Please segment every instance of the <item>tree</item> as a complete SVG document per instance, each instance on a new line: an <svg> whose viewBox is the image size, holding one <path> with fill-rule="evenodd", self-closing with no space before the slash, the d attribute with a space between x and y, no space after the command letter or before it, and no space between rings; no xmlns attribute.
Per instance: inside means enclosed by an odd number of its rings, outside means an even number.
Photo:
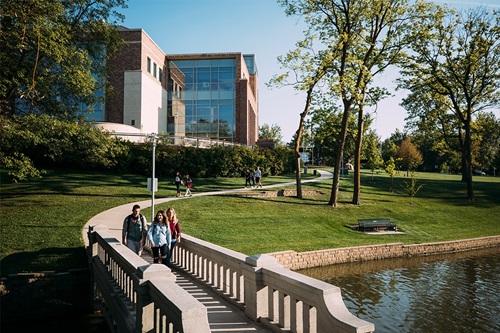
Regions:
<svg viewBox="0 0 500 333"><path fill-rule="evenodd" d="M381 157L380 150L379 140L377 136L374 132L369 132L366 142L367 144L364 150L364 155L367 160L367 164L368 168L372 171L372 181L373 177L374 170L382 166L384 162Z"/></svg>
<svg viewBox="0 0 500 333"><path fill-rule="evenodd" d="M0 113L10 116L16 113L31 112L52 114L72 119L84 104L89 111L101 100L96 92L100 90L104 92L106 59L120 46L122 40L109 20L113 18L120 21L124 16L114 11L115 7L126 7L125 0L81 0L75 1L53 0L49 1L31 0L0 0Z"/></svg>
<svg viewBox="0 0 500 333"><path fill-rule="evenodd" d="M400 84L411 92L403 105L411 111L411 115L418 120L434 121L442 130L444 140L451 146L457 146L461 153L461 165L462 179L467 185L467 200L474 200L472 177L472 155L473 143L472 122L475 114L500 104L500 13L496 11L489 12L482 8L476 8L458 14L453 11L429 4L429 15L414 23L408 36L412 39L410 55L403 69Z"/></svg>
<svg viewBox="0 0 500 333"><path fill-rule="evenodd" d="M500 160L500 120L495 117L493 113L478 114L478 116L474 124L475 131L477 136L478 148L476 163L477 168L491 170L500 166L495 164L495 161Z"/></svg>
<svg viewBox="0 0 500 333"><path fill-rule="evenodd" d="M400 159L402 167L407 170L407 172L416 170L417 167L422 164L422 159L423 161L422 155L411 141L411 137L408 136L401 144L397 152L398 159Z"/></svg>
<svg viewBox="0 0 500 333"><path fill-rule="evenodd" d="M317 51L313 54L317 62L312 62L318 70L309 72L325 73L318 78L325 83L324 87L331 95L341 101L343 107L340 131L337 137L337 146L331 195L328 205L337 206L342 156L347 135L348 122L351 113L356 112L358 120L358 128L357 149L361 148L361 138L364 131L364 108L366 95L373 77L399 61L404 46L400 37L405 29L407 9L407 0L364 0L354 1L332 0L278 0L286 9L287 15L299 15L304 18L308 26L305 36L309 47L315 46ZM360 173L359 159L355 164L355 173ZM317 43L313 42L317 37Z"/></svg>
<svg viewBox="0 0 500 333"><path fill-rule="evenodd" d="M297 198L302 199L301 176L301 164L300 145L306 121L315 93L315 89L317 85L327 73L327 66L321 57L316 57L312 48L312 39L307 36L304 40L296 43L297 49L290 51L284 56L278 57L278 62L281 63L282 67L287 68L294 73L295 81L291 83L287 79L292 75L288 72L281 75L275 75L269 82L268 86L280 86L291 85L297 90L306 92L306 98L303 111L300 115L299 125L294 137L294 146L296 170L296 184Z"/></svg>
<svg viewBox="0 0 500 333"><path fill-rule="evenodd" d="M267 124L263 124L265 125L259 126L259 139L270 139L272 140L278 144L283 144L283 137L281 132L281 128L276 124L274 124L270 126Z"/></svg>
<svg viewBox="0 0 500 333"><path fill-rule="evenodd" d="M393 157L390 157L388 161L385 164L385 170L389 175L391 178L391 185L390 192L393 192L394 190L394 177L396 173L396 167L395 162Z"/></svg>

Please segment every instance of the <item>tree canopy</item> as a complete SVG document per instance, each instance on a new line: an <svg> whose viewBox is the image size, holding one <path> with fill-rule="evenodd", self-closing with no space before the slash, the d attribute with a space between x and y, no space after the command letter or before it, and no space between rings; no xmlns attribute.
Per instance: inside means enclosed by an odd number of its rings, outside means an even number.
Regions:
<svg viewBox="0 0 500 333"><path fill-rule="evenodd" d="M31 0L0 0L0 112L8 116L32 112L51 114L72 119L82 108L91 111L102 99L105 89L105 66L107 57L120 47L121 40L114 27L115 23L120 21L124 18L116 9L126 7L126 0L53 0L49 1Z"/></svg>
<svg viewBox="0 0 500 333"><path fill-rule="evenodd" d="M476 115L482 111L499 105L500 99L500 12L487 10L481 7L472 9L459 13L446 8L428 4L427 15L412 26L408 36L411 41L411 50L402 70L403 77L399 80L401 85L411 92L402 105L409 111L409 118L424 127L434 126L440 129L444 141L450 147L460 152L462 176L467 185L467 199L474 200L472 180L473 123Z"/></svg>

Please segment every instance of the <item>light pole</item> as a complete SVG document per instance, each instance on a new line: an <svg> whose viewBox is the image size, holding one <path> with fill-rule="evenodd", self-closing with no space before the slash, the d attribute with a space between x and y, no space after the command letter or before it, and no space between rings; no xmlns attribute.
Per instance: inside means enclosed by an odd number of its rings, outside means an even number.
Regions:
<svg viewBox="0 0 500 333"><path fill-rule="evenodd" d="M151 186L152 196L151 203L152 201L151 208L151 222L155 221L154 220L155 213L154 208L154 202L156 185L157 183L155 177L155 159L156 141L159 137L154 133L152 133L150 137L152 138L152 171Z"/></svg>

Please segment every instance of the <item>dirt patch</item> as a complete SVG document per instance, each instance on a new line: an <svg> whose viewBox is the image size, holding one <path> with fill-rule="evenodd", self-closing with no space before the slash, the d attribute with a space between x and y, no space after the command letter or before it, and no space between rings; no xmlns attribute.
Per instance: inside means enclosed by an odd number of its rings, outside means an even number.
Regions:
<svg viewBox="0 0 500 333"><path fill-rule="evenodd" d="M257 191L250 191L241 193L237 193L236 195L242 197L297 197L297 190L282 189L277 191L267 191L263 190ZM315 196L322 195L325 193L317 190L303 190L302 193L303 196Z"/></svg>

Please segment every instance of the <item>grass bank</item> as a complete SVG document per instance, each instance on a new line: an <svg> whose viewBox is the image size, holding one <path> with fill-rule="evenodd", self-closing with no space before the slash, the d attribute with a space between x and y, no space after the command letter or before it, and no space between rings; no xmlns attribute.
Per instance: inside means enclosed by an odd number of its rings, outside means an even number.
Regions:
<svg viewBox="0 0 500 333"><path fill-rule="evenodd" d="M474 177L475 202L465 200L465 186L457 175L418 173L418 183L424 185L412 201L404 191L404 183L410 180L402 174L394 179L395 192L390 192L391 180L384 172L373 175L367 171L362 173L361 206L350 205L352 194L352 174L341 179L339 207L334 209L326 204L330 196L331 180L302 185L304 190L313 189L318 191L317 195L305 197L301 200L293 197L245 197L234 195L194 197L170 203L176 208L185 233L249 255L290 249L298 251L394 242L419 243L488 236L500 234L500 177ZM80 230L92 216L112 207L149 198L145 178L134 175L114 175L68 171L50 171L44 178L18 184L13 183L2 173L0 254L2 275L20 272L87 268L87 261ZM401 235L368 235L351 230L348 225L356 224L357 218L375 218L390 217L405 234ZM213 178L209 179L195 179L194 193L243 187L244 178ZM160 190L156 193L158 198L176 195L170 179L160 179ZM264 184L294 181L294 175L264 178ZM141 212L148 218L152 215L148 208ZM154 209L167 208L168 203ZM303 178L313 178L311 172Z"/></svg>

